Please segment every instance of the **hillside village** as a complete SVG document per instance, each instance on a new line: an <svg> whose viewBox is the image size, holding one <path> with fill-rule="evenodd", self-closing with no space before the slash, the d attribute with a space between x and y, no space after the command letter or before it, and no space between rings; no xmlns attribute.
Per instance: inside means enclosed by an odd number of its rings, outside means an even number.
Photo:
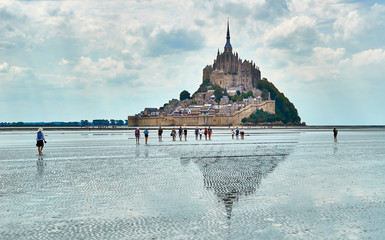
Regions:
<svg viewBox="0 0 385 240"><path fill-rule="evenodd" d="M142 117L167 116L184 116L207 115L213 115L228 116L233 115L236 111L240 110L250 104L259 104L263 102L261 95L257 95L257 97L250 96L240 101L231 102L229 96L222 96L218 102L214 94L214 90L211 89L206 92L197 93L195 99L186 99L182 100L174 99L171 100L162 107L158 108L145 108L143 111L136 115Z"/></svg>

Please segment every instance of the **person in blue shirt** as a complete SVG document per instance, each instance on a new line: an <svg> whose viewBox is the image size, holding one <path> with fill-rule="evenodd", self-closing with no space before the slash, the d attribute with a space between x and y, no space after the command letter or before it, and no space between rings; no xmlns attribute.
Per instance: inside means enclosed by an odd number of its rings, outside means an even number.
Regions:
<svg viewBox="0 0 385 240"><path fill-rule="evenodd" d="M44 146L44 143L46 143L45 136L44 137L43 129L41 128L39 128L37 133L36 142L37 140L36 145L38 147L38 151L39 155L42 155L42 151Z"/></svg>
<svg viewBox="0 0 385 240"><path fill-rule="evenodd" d="M182 141L182 137L183 131L182 127L180 125L179 132L178 131L179 135L180 141Z"/></svg>
<svg viewBox="0 0 385 240"><path fill-rule="evenodd" d="M149 133L148 129L145 129L144 133L145 137L145 144L147 144Z"/></svg>

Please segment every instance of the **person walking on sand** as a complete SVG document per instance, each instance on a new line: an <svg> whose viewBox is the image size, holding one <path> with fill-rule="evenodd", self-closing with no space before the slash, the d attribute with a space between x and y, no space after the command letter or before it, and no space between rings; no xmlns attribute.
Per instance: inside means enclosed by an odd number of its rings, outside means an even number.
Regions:
<svg viewBox="0 0 385 240"><path fill-rule="evenodd" d="M139 128L138 127L135 131L136 144L139 144L140 132Z"/></svg>
<svg viewBox="0 0 385 240"><path fill-rule="evenodd" d="M199 132L200 138L201 141L202 139L203 132L201 128Z"/></svg>
<svg viewBox="0 0 385 240"><path fill-rule="evenodd" d="M234 133L234 128L232 128L232 139L234 139L235 131Z"/></svg>
<svg viewBox="0 0 385 240"><path fill-rule="evenodd" d="M204 130L205 140L207 140L208 130L206 127Z"/></svg>
<svg viewBox="0 0 385 240"><path fill-rule="evenodd" d="M333 130L334 137L334 141L337 142L337 137L338 131L335 127Z"/></svg>
<svg viewBox="0 0 385 240"><path fill-rule="evenodd" d="M236 139L240 138L239 137L239 131L238 127L236 127L235 136L236 134Z"/></svg>
<svg viewBox="0 0 385 240"><path fill-rule="evenodd" d="M186 140L187 142L187 128L185 126L184 131L185 142Z"/></svg>
<svg viewBox="0 0 385 240"><path fill-rule="evenodd" d="M162 137L163 129L162 130L161 125L158 130L158 137L159 141L162 141Z"/></svg>
<svg viewBox="0 0 385 240"><path fill-rule="evenodd" d="M43 128L39 128L37 133L36 142L36 147L37 145L39 155L42 155L42 151L44 146L44 143L46 143L45 137L43 132Z"/></svg>
<svg viewBox="0 0 385 240"><path fill-rule="evenodd" d="M148 140L149 133L148 129L145 129L144 133L145 137L145 144L147 144Z"/></svg>
<svg viewBox="0 0 385 240"><path fill-rule="evenodd" d="M176 137L176 132L175 128L173 128L171 134L169 134L173 137L172 138L174 142Z"/></svg>
<svg viewBox="0 0 385 240"><path fill-rule="evenodd" d="M208 132L209 140L211 140L212 130L210 126L208 129Z"/></svg>
<svg viewBox="0 0 385 240"><path fill-rule="evenodd" d="M244 132L244 128L242 127L240 131L241 138L243 141L244 138L244 134L245 134Z"/></svg>
<svg viewBox="0 0 385 240"><path fill-rule="evenodd" d="M183 131L182 127L180 126L178 133L179 135L180 141L182 141L182 137Z"/></svg>
<svg viewBox="0 0 385 240"><path fill-rule="evenodd" d="M199 131L198 127L196 127L195 132L196 140L198 140Z"/></svg>

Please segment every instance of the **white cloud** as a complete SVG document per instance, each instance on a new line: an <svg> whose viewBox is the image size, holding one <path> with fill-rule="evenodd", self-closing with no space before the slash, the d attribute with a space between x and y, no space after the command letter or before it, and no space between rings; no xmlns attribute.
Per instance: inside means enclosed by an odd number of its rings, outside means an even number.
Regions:
<svg viewBox="0 0 385 240"><path fill-rule="evenodd" d="M385 50L380 48L378 49L370 49L353 55L352 58L352 62L353 66L360 66L376 64L385 64Z"/></svg>
<svg viewBox="0 0 385 240"><path fill-rule="evenodd" d="M323 63L329 64L333 64L336 62L340 61L340 60L344 55L346 51L345 48L338 48L334 50L332 48L316 47L314 49L313 47L314 55L313 53L312 59L314 59L314 62L318 64Z"/></svg>
<svg viewBox="0 0 385 240"><path fill-rule="evenodd" d="M85 73L95 75L99 75L107 77L112 77L117 75L118 74L122 74L127 72L124 66L124 62L122 61L115 60L110 56L106 58L100 58L95 62L89 57L87 57L81 56L78 63L74 68L74 72Z"/></svg>
<svg viewBox="0 0 385 240"><path fill-rule="evenodd" d="M60 66L68 65L69 63L69 61L63 58L62 59L59 63Z"/></svg>
<svg viewBox="0 0 385 240"><path fill-rule="evenodd" d="M24 72L29 71L32 69L28 67L12 66L11 65L10 72L10 73L15 74L19 74Z"/></svg>
<svg viewBox="0 0 385 240"><path fill-rule="evenodd" d="M333 26L336 31L335 35L336 39L341 38L346 41L355 37L355 35L362 31L364 24L365 24L362 18L362 17L358 11L353 11L349 12L345 12L347 13L344 15L339 16L334 23Z"/></svg>
<svg viewBox="0 0 385 240"><path fill-rule="evenodd" d="M9 64L7 62L3 62L5 63L0 64L0 72L6 72L8 69Z"/></svg>
<svg viewBox="0 0 385 240"><path fill-rule="evenodd" d="M277 26L273 28L266 31L263 37L264 46L281 49L291 52L305 52L311 50L313 44L317 41L319 37L317 32L315 28L317 22L312 17L306 16L297 16L285 20Z"/></svg>

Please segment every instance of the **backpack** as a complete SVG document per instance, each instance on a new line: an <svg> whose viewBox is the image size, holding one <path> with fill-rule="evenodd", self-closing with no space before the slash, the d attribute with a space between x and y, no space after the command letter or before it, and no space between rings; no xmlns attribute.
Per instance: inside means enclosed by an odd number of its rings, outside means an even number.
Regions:
<svg viewBox="0 0 385 240"><path fill-rule="evenodd" d="M38 132L37 135L37 139L41 140L42 138L42 132Z"/></svg>
<svg viewBox="0 0 385 240"><path fill-rule="evenodd" d="M139 135L139 130L135 130L135 135Z"/></svg>

